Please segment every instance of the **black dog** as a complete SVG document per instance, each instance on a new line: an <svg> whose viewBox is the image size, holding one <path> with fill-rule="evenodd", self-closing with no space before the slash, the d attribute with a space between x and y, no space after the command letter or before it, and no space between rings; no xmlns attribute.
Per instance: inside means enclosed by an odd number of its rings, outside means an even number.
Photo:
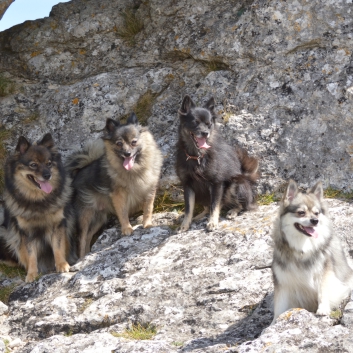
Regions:
<svg viewBox="0 0 353 353"><path fill-rule="evenodd" d="M259 177L258 171L258 159L249 156L245 150L229 146L219 134L216 125L216 115L214 111L214 99L212 98L202 107L196 107L189 96L185 96L179 111L180 124L179 129L179 139L177 145L177 155L176 170L184 188L185 214L180 230L185 232L189 228L192 218L195 202L203 205L205 209L195 220L202 218L209 210L210 216L207 228L210 232L218 227L219 214L222 207L230 209L227 216L231 218L237 215L239 211L252 209L256 204L256 195L255 184Z"/></svg>

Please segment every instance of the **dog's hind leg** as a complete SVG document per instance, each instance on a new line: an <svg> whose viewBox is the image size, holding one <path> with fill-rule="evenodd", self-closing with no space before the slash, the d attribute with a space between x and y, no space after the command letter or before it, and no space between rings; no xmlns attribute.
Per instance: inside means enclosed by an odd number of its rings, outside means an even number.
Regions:
<svg viewBox="0 0 353 353"><path fill-rule="evenodd" d="M190 226L194 209L195 203L195 192L189 186L185 186L184 189L185 210L184 218L182 223L179 229L180 233L188 230Z"/></svg>
<svg viewBox="0 0 353 353"><path fill-rule="evenodd" d="M151 194L149 194L145 201L143 205L143 228L147 228L152 227L152 221L153 205L155 197L156 191L155 189Z"/></svg>
<svg viewBox="0 0 353 353"><path fill-rule="evenodd" d="M94 212L91 208L86 208L81 211L79 218L79 258L83 258L87 252L86 251L88 240L88 234L91 222L94 217Z"/></svg>
<svg viewBox="0 0 353 353"><path fill-rule="evenodd" d="M195 221L201 220L202 218L206 216L209 212L209 207L205 206L204 205L204 209L201 213L194 217L193 218L192 220Z"/></svg>
<svg viewBox="0 0 353 353"><path fill-rule="evenodd" d="M70 266L66 260L66 253L69 245L68 243L68 239L66 233L66 224L61 224L53 235L51 241L54 256L56 271L59 272L68 272L70 267Z"/></svg>
<svg viewBox="0 0 353 353"><path fill-rule="evenodd" d="M211 199L210 216L209 221L207 225L207 229L208 231L212 231L218 228L219 216L221 208L221 202L223 194L224 187L222 183L218 183L220 184L216 184L211 187Z"/></svg>

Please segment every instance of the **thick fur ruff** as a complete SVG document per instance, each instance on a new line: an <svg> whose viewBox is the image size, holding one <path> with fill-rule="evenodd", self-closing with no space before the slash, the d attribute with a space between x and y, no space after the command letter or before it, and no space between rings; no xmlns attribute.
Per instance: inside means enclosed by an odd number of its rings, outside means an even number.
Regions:
<svg viewBox="0 0 353 353"><path fill-rule="evenodd" d="M120 125L118 121L108 118L103 138L86 146L84 150L76 153L68 158L67 169L73 177L74 199L80 243L80 258L90 251L90 246L93 235L99 231L106 221L108 213L117 214L124 235L130 235L133 230L129 221L129 216L143 209L143 226L148 227L152 226L151 220L155 195L159 179L162 162L162 155L148 129L139 125L136 117L133 113L125 125Z"/></svg>
<svg viewBox="0 0 353 353"><path fill-rule="evenodd" d="M38 271L45 272L56 268L57 272L68 272L69 264L73 264L77 260L76 247L73 236L74 226L74 217L70 202L72 190L70 185L72 180L67 176L61 161L61 157L54 146L51 134L47 134L36 144L31 145L24 137L20 137L15 153L7 159L5 166L5 190L4 194L5 208L5 216L3 224L0 230L0 261L20 263L27 271L26 281L31 282L37 277Z"/></svg>
<svg viewBox="0 0 353 353"><path fill-rule="evenodd" d="M180 125L179 130L179 139L177 145L177 153L176 170L184 189L185 209L185 216L180 230L185 231L190 227L195 203L199 203L205 207L205 211L195 219L202 217L209 211L211 215L206 229L211 230L217 229L219 214L222 207L229 209L228 218L234 218L241 210L245 211L256 207L256 183L259 177L257 159L249 156L245 149L235 148L227 144L217 131L213 97L208 101L204 107L196 107L189 96L185 96L179 112Z"/></svg>
<svg viewBox="0 0 353 353"><path fill-rule="evenodd" d="M297 185L294 181L290 180L280 205L279 216L275 224L273 235L274 249L272 269L274 284L274 323L279 315L289 309L298 307L303 308L321 315L329 315L332 309L338 306L344 298L348 296L352 287L353 272L347 262L339 240L333 233L332 226L328 214L328 210L323 198L323 191L322 184L318 183L306 194L299 192Z"/></svg>

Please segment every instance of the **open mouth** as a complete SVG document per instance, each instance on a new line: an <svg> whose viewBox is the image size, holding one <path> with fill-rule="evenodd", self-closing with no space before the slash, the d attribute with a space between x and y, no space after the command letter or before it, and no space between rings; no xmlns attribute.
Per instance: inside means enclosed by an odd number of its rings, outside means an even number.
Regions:
<svg viewBox="0 0 353 353"><path fill-rule="evenodd" d="M123 163L123 167L127 170L131 170L133 167L135 162L136 154L134 156L128 157L123 157L124 159Z"/></svg>
<svg viewBox="0 0 353 353"><path fill-rule="evenodd" d="M196 147L200 149L202 148L207 149L211 147L207 143L207 139L203 137L196 137L191 131L190 133L192 138L196 144L198 146Z"/></svg>
<svg viewBox="0 0 353 353"><path fill-rule="evenodd" d="M298 223L294 223L295 228L300 232L304 234L309 237L318 238L318 234L319 235L317 231L314 227L308 227L302 226L302 225Z"/></svg>
<svg viewBox="0 0 353 353"><path fill-rule="evenodd" d="M27 177L36 187L48 194L52 191L52 185L47 181L43 181L36 179L33 175L29 174L28 173Z"/></svg>

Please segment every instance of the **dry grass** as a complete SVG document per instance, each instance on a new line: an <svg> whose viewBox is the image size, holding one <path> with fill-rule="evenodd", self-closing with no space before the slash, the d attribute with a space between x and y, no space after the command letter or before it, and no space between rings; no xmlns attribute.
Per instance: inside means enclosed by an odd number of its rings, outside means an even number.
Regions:
<svg viewBox="0 0 353 353"><path fill-rule="evenodd" d="M122 27L117 29L117 32L118 36L128 43L130 45L135 45L136 43L135 37L138 33L142 31L144 26L142 20L138 17L134 11L130 9L126 9L122 14L123 19L124 23Z"/></svg>
<svg viewBox="0 0 353 353"><path fill-rule="evenodd" d="M185 206L184 202L177 202L173 201L171 195L166 191L164 191L164 193L160 195L157 195L154 202L154 213L169 212L175 212L173 211L179 212L183 212L185 207Z"/></svg>
<svg viewBox="0 0 353 353"><path fill-rule="evenodd" d="M204 60L200 60L203 64L206 70L206 72L207 74L214 71L228 70L230 69L228 65L221 60L220 58L214 57L209 57L208 59Z"/></svg>
<svg viewBox="0 0 353 353"><path fill-rule="evenodd" d="M138 323L137 324L133 324L127 329L123 332L122 333L118 333L114 331L110 332L114 337L122 337L127 339L140 340L149 340L153 338L157 333L157 329L156 326L149 323L144 324Z"/></svg>
<svg viewBox="0 0 353 353"><path fill-rule="evenodd" d="M272 193L270 194L266 194L258 195L257 201L258 205L269 205L272 203L276 202L280 200L275 194L276 193Z"/></svg>
<svg viewBox="0 0 353 353"><path fill-rule="evenodd" d="M4 303L5 304L7 304L9 300L9 298L14 289L17 285L15 284L11 284L11 285L0 287L0 301Z"/></svg>
<svg viewBox="0 0 353 353"><path fill-rule="evenodd" d="M21 277L24 280L26 273L25 269L19 266L9 266L3 263L0 263L0 273L9 278Z"/></svg>

